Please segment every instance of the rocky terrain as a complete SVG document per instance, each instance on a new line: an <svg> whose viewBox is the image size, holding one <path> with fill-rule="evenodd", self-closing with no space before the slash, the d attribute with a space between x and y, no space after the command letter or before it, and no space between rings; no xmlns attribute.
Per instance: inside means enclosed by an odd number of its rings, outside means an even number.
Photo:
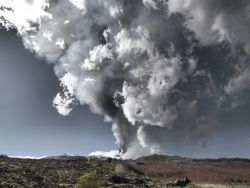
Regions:
<svg viewBox="0 0 250 188"><path fill-rule="evenodd" d="M44 188L69 187L83 188L106 187L116 188L123 187L156 187L182 187L199 188L205 186L208 182L210 187L213 187L212 183L216 185L224 185L250 187L250 160L244 159L205 159L201 160L188 158L174 157L159 155L154 155L133 160L120 160L102 157L98 158L88 158L77 156L75 157L63 155L65 156L50 157L37 160L35 159L28 159L10 158L6 156L0 156L0 187L6 188L44 187Z"/></svg>

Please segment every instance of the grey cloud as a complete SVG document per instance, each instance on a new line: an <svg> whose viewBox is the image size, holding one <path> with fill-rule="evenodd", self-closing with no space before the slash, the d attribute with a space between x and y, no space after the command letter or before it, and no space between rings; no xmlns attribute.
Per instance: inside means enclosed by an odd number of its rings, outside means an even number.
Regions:
<svg viewBox="0 0 250 188"><path fill-rule="evenodd" d="M53 104L62 115L68 115L76 104L88 105L92 112L103 115L105 120L112 122L112 129L122 156L126 158L132 158L151 153L157 153L162 150L168 152L173 151L173 146L195 145L195 143L206 144L217 124L217 116L223 111L222 107L229 105L227 100L234 97L226 91L244 89L249 80L247 74L239 76L235 67L242 62L238 57L247 56L248 42L248 28L236 20L243 17L243 23L249 23L245 14L248 3L244 0L233 4L233 1L194 1L169 0L168 4L162 0L130 0L109 0L105 1L77 0L51 0L35 5L35 2L31 5L42 11L40 16L32 20L25 17L20 20L12 20L19 14L14 4L0 3L2 6L12 8L14 12L0 9L1 23L7 28L11 26L16 28L23 40L25 47L35 52L41 58L45 59L54 66L55 73L61 82L62 92L55 97ZM236 56L231 45L239 45L235 43L243 43L245 51ZM238 30L243 34L238 36ZM236 9L230 11L237 4ZM5 16L7 11L10 16ZM180 12L176 14L169 13Z"/></svg>
<svg viewBox="0 0 250 188"><path fill-rule="evenodd" d="M187 1L183 0L169 0L168 2L170 13L174 13L178 12L183 14L185 16L186 20L185 24L190 30L195 32L196 38L204 45L216 44L216 43L224 41L235 44L239 43L244 45L246 50L249 51L249 18L249 14L250 2L247 0L240 0L236 2L233 0L191 0Z"/></svg>

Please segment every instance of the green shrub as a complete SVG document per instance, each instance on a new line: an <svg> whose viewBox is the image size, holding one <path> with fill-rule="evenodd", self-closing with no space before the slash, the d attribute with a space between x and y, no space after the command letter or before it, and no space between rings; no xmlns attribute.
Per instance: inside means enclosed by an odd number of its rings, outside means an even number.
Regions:
<svg viewBox="0 0 250 188"><path fill-rule="evenodd" d="M75 188L99 188L100 186L100 177L95 173L97 172L91 172L87 173L81 176L80 177L76 185L75 184Z"/></svg>
<svg viewBox="0 0 250 188"><path fill-rule="evenodd" d="M20 187L14 180L8 179L1 179L0 177L0 187L8 188L13 187Z"/></svg>
<svg viewBox="0 0 250 188"><path fill-rule="evenodd" d="M204 188L202 186L196 185L192 183L191 183L187 185L187 188Z"/></svg>
<svg viewBox="0 0 250 188"><path fill-rule="evenodd" d="M125 173L125 169L123 165L121 164L116 164L115 168L115 172L118 173Z"/></svg>

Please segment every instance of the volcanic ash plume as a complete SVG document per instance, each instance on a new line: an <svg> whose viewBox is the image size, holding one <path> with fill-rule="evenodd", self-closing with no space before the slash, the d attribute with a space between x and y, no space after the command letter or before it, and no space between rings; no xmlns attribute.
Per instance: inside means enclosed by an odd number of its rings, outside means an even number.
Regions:
<svg viewBox="0 0 250 188"><path fill-rule="evenodd" d="M175 153L176 146L181 149L196 143L203 145L209 141L209 136L217 126L217 117L223 110L231 110L236 106L241 104L237 95L248 87L250 78L248 73L249 67L246 63L249 51L249 12L250 2L242 0L235 1L219 0L114 0L0 0L0 24L7 29L16 29L23 42L24 46L54 66L54 70L61 83L62 91L56 95L53 101L53 105L61 115L68 115L76 105L88 105L92 112L104 116L105 121L112 122L112 129L122 158L134 158L146 154L164 152ZM244 24L240 25L237 18L241 18ZM241 52L236 51L235 47L242 49ZM213 10L214 5L219 8Z"/></svg>

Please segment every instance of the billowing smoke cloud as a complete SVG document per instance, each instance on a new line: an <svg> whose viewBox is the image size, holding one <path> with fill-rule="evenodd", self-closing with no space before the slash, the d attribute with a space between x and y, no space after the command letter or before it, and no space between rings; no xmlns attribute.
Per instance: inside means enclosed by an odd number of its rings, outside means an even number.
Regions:
<svg viewBox="0 0 250 188"><path fill-rule="evenodd" d="M249 86L249 78L248 54L250 50L249 13L250 2L246 0L230 1L224 0L96 0L1 0L0 5L0 24L7 29L15 28L22 39L25 47L36 53L40 57L46 59L48 63L53 64L55 72L61 83L62 91L53 99L53 105L61 115L68 115L76 104L88 105L92 112L104 116L105 121L112 122L112 130L123 158L131 158L152 153L171 152L173 147L184 148L188 145L196 144L205 145L217 124L217 117L222 111L231 110L242 103L239 99L239 93L246 90ZM118 154L113 151L107 155Z"/></svg>
<svg viewBox="0 0 250 188"><path fill-rule="evenodd" d="M169 11L172 13L179 12L185 15L186 19L185 24L190 30L194 31L197 39L204 45L215 44L219 42L226 41L233 43L237 43L245 45L245 49L249 51L250 38L249 40L249 30L250 16L249 11L250 5L249 1L245 0L240 0L236 2L233 0L210 0L212 1L204 0L169 0L168 4L169 6Z"/></svg>
<svg viewBox="0 0 250 188"><path fill-rule="evenodd" d="M250 52L250 33L249 35L250 26L250 2L247 0L241 0L237 1L231 0L187 0L189 1L181 0L168 0L169 9L169 13L182 13L185 17L185 24L187 28L194 32L196 38L200 44L204 46L215 45L222 42L226 43L235 50L235 48L244 49L247 56L242 56L242 52L240 55L244 59L239 60L235 65L235 75L231 79L228 84L225 88L227 93L236 92L249 88L249 82L250 80L248 75L250 74L249 70L248 59L246 59ZM236 55L240 56L237 53L233 55Z"/></svg>

